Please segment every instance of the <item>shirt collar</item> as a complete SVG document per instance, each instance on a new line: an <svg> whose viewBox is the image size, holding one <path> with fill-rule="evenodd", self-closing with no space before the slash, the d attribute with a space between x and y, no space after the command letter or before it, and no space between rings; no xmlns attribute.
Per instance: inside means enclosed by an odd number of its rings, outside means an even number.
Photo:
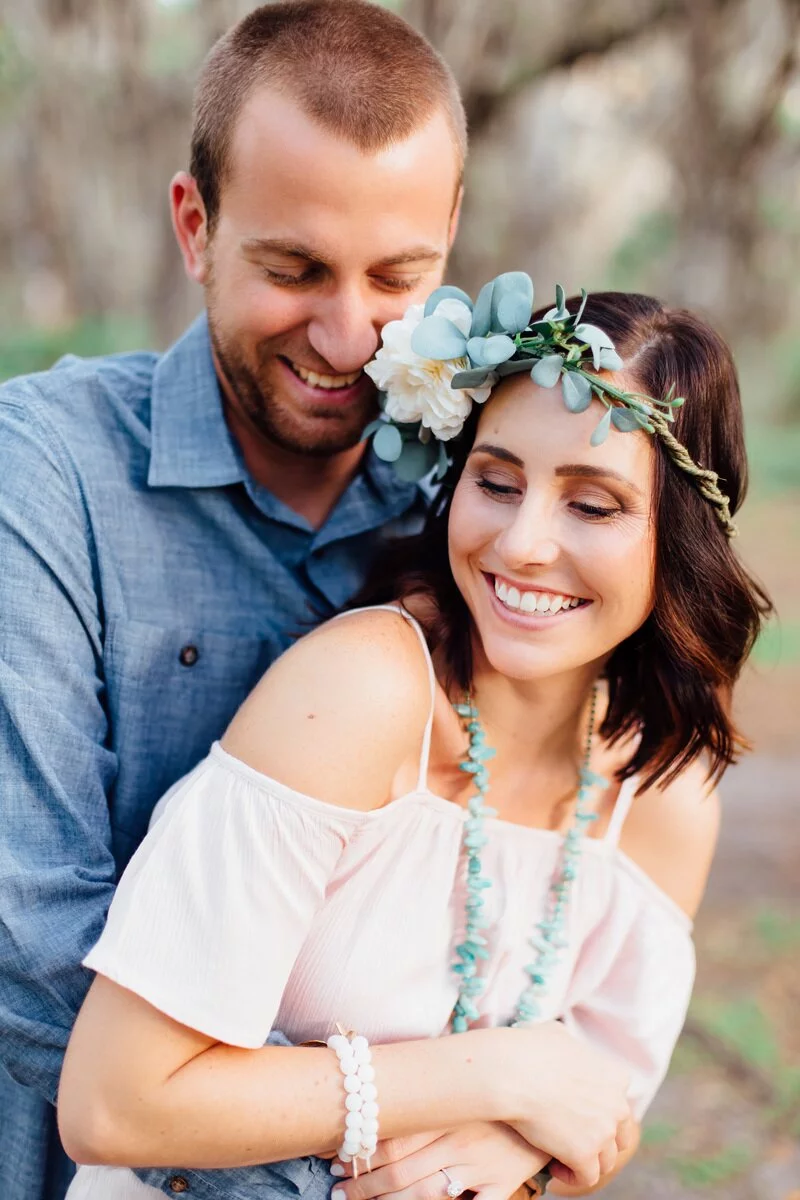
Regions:
<svg viewBox="0 0 800 1200"><path fill-rule="evenodd" d="M218 487L252 482L225 420L220 389L213 363L206 313L202 314L157 363L152 384L151 447L148 484L153 487ZM340 500L331 529L326 521L324 540L333 540L338 536L348 536L405 512L420 500L419 486L399 479L392 465L378 458L370 446L365 456L362 468ZM264 489L252 484L282 510L268 514L291 524L306 524ZM355 491L365 488L373 502L353 505Z"/></svg>
<svg viewBox="0 0 800 1200"><path fill-rule="evenodd" d="M151 404L151 453L147 484L153 487L218 487L243 482L246 471L224 417L221 394L213 363L206 313L196 319L186 332L158 361L153 377Z"/></svg>

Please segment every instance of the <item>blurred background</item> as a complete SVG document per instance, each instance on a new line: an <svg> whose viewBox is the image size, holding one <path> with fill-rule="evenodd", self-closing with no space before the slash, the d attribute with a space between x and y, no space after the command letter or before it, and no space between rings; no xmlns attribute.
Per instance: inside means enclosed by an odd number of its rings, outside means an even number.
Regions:
<svg viewBox="0 0 800 1200"><path fill-rule="evenodd" d="M639 1158L605 1193L612 1200L676 1200L697 1195L730 1200L800 1200L800 564L800 336L800 0L394 0L391 6L422 30L444 54L461 83L472 128L467 203L449 278L470 290L503 269L527 269L535 279L539 302L549 300L554 286L643 290L698 309L723 331L734 346L742 377L752 471L751 495L741 518L740 553L776 598L780 618L762 637L740 689L737 710L756 750L724 780L725 825L707 899L697 924L699 979L693 1008L667 1083L650 1113ZM172 172L186 166L192 82L202 55L229 24L255 6L245 0L4 0L0 36L0 378L46 367L64 352L91 354L170 343L199 308L202 296L185 281L168 219L167 186Z"/></svg>

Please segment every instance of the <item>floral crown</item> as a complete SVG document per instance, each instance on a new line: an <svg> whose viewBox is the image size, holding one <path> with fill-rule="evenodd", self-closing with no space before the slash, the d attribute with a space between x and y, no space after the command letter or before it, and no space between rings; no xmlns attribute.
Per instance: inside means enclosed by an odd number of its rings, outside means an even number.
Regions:
<svg viewBox="0 0 800 1200"><path fill-rule="evenodd" d="M389 322L382 330L382 346L365 369L380 390L382 414L364 430L379 458L392 463L402 479L415 482L432 471L441 480L452 461L445 444L459 436L474 404L484 404L497 380L527 370L536 384L548 388L560 383L563 402L570 413L584 412L595 397L605 409L589 441L596 447L605 440L612 426L621 433L642 429L659 437L672 461L690 476L711 505L729 538L738 532L731 518L729 498L720 491L717 473L697 465L669 428L684 399L676 396L674 386L662 400L621 390L596 372L621 370L623 363L606 332L581 320L588 296L582 289L580 309L574 315L566 309L563 287L556 287L556 304L541 319L531 323L535 287L524 272L508 272L483 286L474 305L467 293L452 285L437 288L423 305L412 305L401 320Z"/></svg>

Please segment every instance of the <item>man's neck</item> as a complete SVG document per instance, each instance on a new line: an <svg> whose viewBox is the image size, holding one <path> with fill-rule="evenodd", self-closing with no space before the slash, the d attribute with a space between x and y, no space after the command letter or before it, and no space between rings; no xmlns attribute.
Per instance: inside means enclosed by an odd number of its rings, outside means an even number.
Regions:
<svg viewBox="0 0 800 1200"><path fill-rule="evenodd" d="M225 415L228 426L239 447L251 477L297 514L305 518L314 529L320 528L328 518L357 471L366 450L366 443L360 443L348 450L334 455L320 457L291 452L261 437L257 439L232 405L225 403Z"/></svg>

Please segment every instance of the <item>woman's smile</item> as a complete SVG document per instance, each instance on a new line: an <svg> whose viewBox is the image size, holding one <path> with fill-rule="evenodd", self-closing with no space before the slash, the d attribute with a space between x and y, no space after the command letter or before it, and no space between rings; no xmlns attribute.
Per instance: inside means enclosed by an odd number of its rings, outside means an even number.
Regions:
<svg viewBox="0 0 800 1200"><path fill-rule="evenodd" d="M566 618L576 615L580 609L587 607L593 601L568 593L540 588L497 574L483 573L487 586L495 602L494 606L501 618L530 629L537 629L560 623Z"/></svg>

